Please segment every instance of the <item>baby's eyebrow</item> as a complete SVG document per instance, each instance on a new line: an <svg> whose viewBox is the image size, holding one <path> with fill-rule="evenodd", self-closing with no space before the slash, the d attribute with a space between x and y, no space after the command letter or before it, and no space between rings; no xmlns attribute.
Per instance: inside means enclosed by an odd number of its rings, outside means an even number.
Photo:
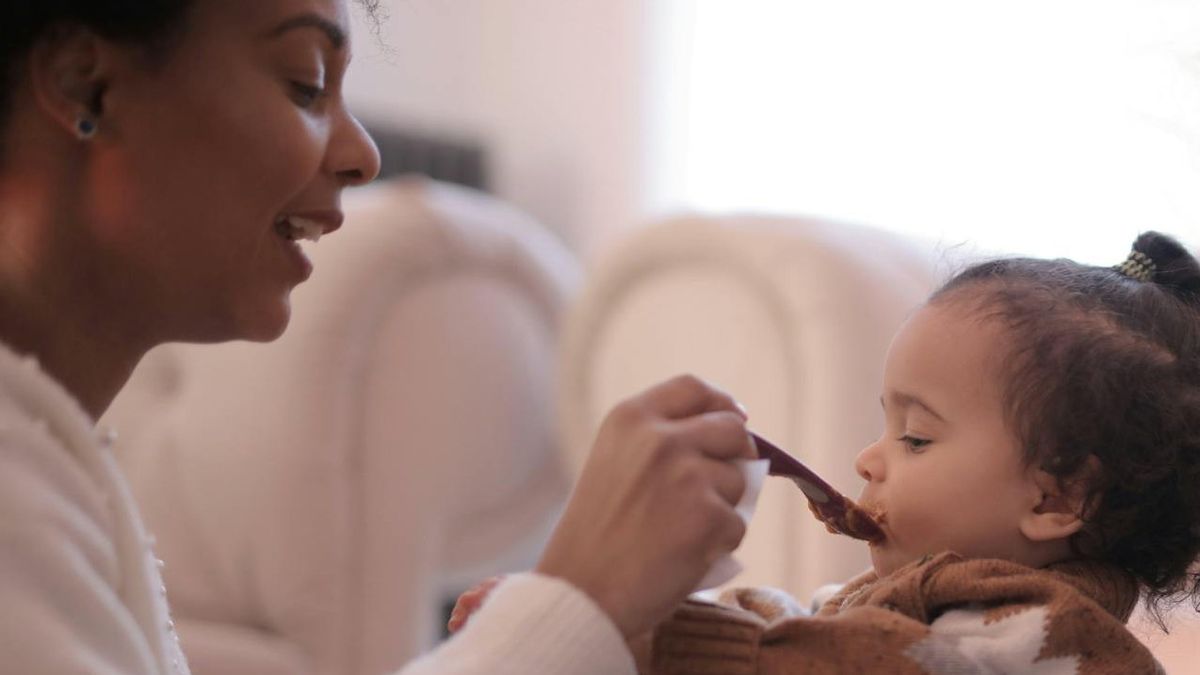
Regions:
<svg viewBox="0 0 1200 675"><path fill-rule="evenodd" d="M944 423L946 422L945 418L941 415L931 406L919 397L910 393L895 391L891 391L888 396L904 407L915 405L923 409L936 419ZM886 410L885 396L880 395L880 405Z"/></svg>

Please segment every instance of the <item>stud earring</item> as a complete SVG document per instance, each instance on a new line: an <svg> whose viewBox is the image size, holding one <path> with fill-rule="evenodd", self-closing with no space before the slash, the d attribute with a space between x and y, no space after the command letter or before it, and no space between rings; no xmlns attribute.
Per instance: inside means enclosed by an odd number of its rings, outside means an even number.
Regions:
<svg viewBox="0 0 1200 675"><path fill-rule="evenodd" d="M76 129L77 135L80 140L90 140L95 134L97 130L97 122L89 117L80 117L77 122Z"/></svg>

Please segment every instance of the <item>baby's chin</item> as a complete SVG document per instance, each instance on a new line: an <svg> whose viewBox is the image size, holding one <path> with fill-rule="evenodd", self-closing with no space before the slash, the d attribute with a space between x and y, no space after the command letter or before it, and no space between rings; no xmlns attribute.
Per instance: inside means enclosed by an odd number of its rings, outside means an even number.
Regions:
<svg viewBox="0 0 1200 675"><path fill-rule="evenodd" d="M922 557L910 555L891 546L889 541L871 545L869 547L873 568L877 576L881 578L889 575L909 563Z"/></svg>

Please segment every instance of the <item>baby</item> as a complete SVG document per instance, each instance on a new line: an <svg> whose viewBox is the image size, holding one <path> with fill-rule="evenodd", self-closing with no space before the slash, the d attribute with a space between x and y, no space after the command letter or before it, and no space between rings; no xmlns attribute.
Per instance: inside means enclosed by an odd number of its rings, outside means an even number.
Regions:
<svg viewBox="0 0 1200 675"><path fill-rule="evenodd" d="M808 616L778 591L744 589L724 594L721 604L690 600L657 629L638 657L643 673L1127 673L1159 673L1158 663L1124 626L1140 595L1156 618L1172 601L1200 599L1200 577L1193 566L1200 551L1200 264L1175 240L1154 232L1139 236L1127 261L1116 268L1089 267L1065 260L1005 259L978 264L953 277L910 317L894 337L886 362L882 393L885 427L882 437L859 453L855 468L867 482L859 501L881 517L886 537L869 545L874 569L852 581Z"/></svg>
<svg viewBox="0 0 1200 675"><path fill-rule="evenodd" d="M859 502L878 518L886 536L869 543L873 569L848 583L810 615L788 596L769 589L742 589L724 594L718 604L690 599L652 633L632 644L643 674L928 673L1156 673L1162 668L1124 625L1140 596L1155 617L1176 600L1200 604L1200 576L1193 565L1200 553L1200 264L1174 239L1152 232L1139 236L1128 259L1116 268L1092 267L1065 260L1005 259L978 264L953 277L901 326L887 355L881 398L885 420L883 435L855 458L856 471L867 481ZM487 592L465 595L457 619L461 623Z"/></svg>

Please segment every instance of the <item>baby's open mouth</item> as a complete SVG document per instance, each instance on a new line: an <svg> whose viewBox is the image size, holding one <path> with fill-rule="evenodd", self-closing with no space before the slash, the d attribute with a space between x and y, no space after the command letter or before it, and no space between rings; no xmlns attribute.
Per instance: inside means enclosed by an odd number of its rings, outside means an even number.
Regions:
<svg viewBox="0 0 1200 675"><path fill-rule="evenodd" d="M886 513L881 505L875 504L868 507L862 506L839 494L844 503L836 506L817 505L810 498L809 505L810 511L824 524L830 533L841 534L866 541L873 544L881 542L887 538L881 526L886 522Z"/></svg>
<svg viewBox="0 0 1200 675"><path fill-rule="evenodd" d="M866 540L872 544L879 543L886 539L886 534L882 531L887 522L887 515L885 507L877 502L871 504L858 504L849 513L849 519L853 521L860 518L868 518L872 523L864 527L861 522L851 522L851 528L863 531L873 527L880 530L880 537Z"/></svg>

